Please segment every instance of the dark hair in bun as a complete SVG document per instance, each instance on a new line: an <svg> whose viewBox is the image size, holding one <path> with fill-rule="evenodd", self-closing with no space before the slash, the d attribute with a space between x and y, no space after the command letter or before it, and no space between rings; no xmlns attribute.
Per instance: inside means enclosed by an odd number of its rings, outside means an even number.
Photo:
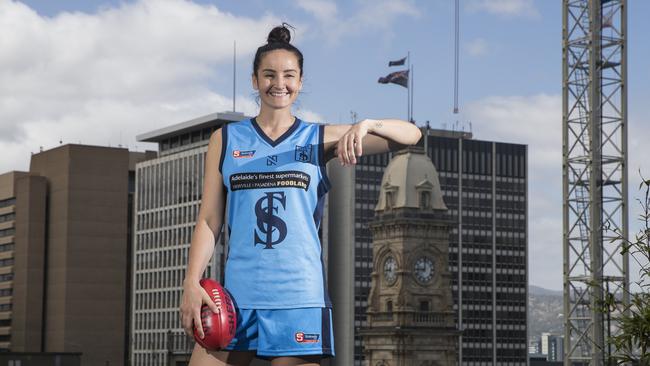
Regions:
<svg viewBox="0 0 650 366"><path fill-rule="evenodd" d="M284 22L283 24L272 29L267 38L267 44L258 48L254 58L253 69L254 76L256 76L260 65L262 56L268 52L279 49L283 49L292 52L297 58L300 70L300 74L302 77L303 65L303 55L297 48L290 44L291 36L290 30L286 27L294 28L292 26Z"/></svg>
<svg viewBox="0 0 650 366"><path fill-rule="evenodd" d="M290 30L285 26L290 26L286 23L282 23L284 25L275 27L269 34L267 38L267 43L274 43L279 42L290 43L291 37Z"/></svg>

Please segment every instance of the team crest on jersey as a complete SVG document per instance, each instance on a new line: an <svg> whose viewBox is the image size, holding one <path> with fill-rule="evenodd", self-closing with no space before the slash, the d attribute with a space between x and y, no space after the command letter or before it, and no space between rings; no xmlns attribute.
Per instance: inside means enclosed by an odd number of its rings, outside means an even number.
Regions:
<svg viewBox="0 0 650 366"><path fill-rule="evenodd" d="M317 343L319 340L319 334L307 334L303 332L300 331L295 333L294 337L295 337L296 342L301 343Z"/></svg>
<svg viewBox="0 0 650 366"><path fill-rule="evenodd" d="M302 146L296 145L295 150L295 160L301 162L311 162L312 158L312 147L313 145Z"/></svg>
<svg viewBox="0 0 650 366"><path fill-rule="evenodd" d="M264 192L264 196L257 201L255 205L255 214L257 218L257 229L254 229L254 236L255 240L254 245L261 244L265 245L264 249L274 249L273 246L282 242L285 238L287 234L287 227L286 222L274 214L279 212L279 208L286 209L286 197L284 191L277 191L273 192Z"/></svg>
<svg viewBox="0 0 650 366"><path fill-rule="evenodd" d="M254 156L255 150L233 150L233 152L232 154L234 158L249 158Z"/></svg>

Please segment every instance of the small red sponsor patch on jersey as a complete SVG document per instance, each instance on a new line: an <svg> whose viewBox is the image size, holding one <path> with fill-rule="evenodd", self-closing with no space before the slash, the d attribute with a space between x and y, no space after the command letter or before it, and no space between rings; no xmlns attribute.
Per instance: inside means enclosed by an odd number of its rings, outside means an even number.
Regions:
<svg viewBox="0 0 650 366"><path fill-rule="evenodd" d="M232 154L234 158L249 158L254 156L255 150L233 150L233 154Z"/></svg>

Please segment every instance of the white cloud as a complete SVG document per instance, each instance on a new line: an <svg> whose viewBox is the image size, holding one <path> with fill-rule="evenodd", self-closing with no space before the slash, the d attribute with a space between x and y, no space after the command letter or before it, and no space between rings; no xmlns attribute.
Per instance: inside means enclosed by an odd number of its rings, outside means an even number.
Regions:
<svg viewBox="0 0 650 366"><path fill-rule="evenodd" d="M476 38L476 39L469 41L466 45L466 49L468 53L472 56L482 56L488 53L488 44L486 40L482 38Z"/></svg>
<svg viewBox="0 0 650 366"><path fill-rule="evenodd" d="M561 290L563 278L562 225L562 103L560 95L539 94L531 96L495 96L485 98L469 103L465 109L468 118L472 121L476 138L482 139L527 144L529 161L529 283L551 289ZM650 161L645 157L650 156L650 146L647 142L647 136L650 136L650 126L643 122L650 111L650 107L639 106L630 113L628 135L630 211L630 237L640 230L638 219L641 210L634 198L642 195L637 189L640 181L638 169L645 173L646 179L650 178ZM631 258L630 278L633 281L638 279L638 267Z"/></svg>
<svg viewBox="0 0 650 366"><path fill-rule="evenodd" d="M321 21L328 22L332 20L336 17L337 13L337 6L335 2L327 0L297 0L296 5L312 15Z"/></svg>
<svg viewBox="0 0 650 366"><path fill-rule="evenodd" d="M269 13L256 18L235 16L210 5L201 5L181 0L142 0L114 7L104 7L95 14L76 13L61 13L53 17L44 17L20 2L0 1L0 105L0 148L5 152L0 159L0 172L16 169L27 170L30 153L58 145L59 141L103 145L126 145L140 149L155 147L134 141L137 134L207 114L231 109L232 100L211 89L221 79L230 80L232 74L220 75L217 71L220 64L232 62L232 40L237 39L238 55L249 57L264 40L269 30L282 21ZM257 107L250 97L239 95L238 110L250 114L257 113Z"/></svg>
<svg viewBox="0 0 650 366"><path fill-rule="evenodd" d="M514 17L521 16L525 17L536 18L541 15L535 6L533 0L471 0L466 3L466 10L473 12L480 12L484 11L491 14L509 17Z"/></svg>
<svg viewBox="0 0 650 366"><path fill-rule="evenodd" d="M393 25L396 19L402 16L419 17L420 12L411 0L357 0L358 8L354 14L345 18L338 17L336 5L332 0L302 0L295 3L298 7L313 15L319 22L320 31L311 36L323 36L330 45L337 44L342 37L348 37L370 32L381 31L385 37L391 37Z"/></svg>
<svg viewBox="0 0 650 366"><path fill-rule="evenodd" d="M641 182L640 172L645 179L650 179L650 160L646 157L650 156L650 144L647 142L650 135L650 127L647 122L647 117L650 113L650 106L639 103L635 105L631 102L628 127L628 152L629 160L628 167L629 189L629 236L632 240L639 232L643 230L643 222L639 219L643 213L640 205L637 199L643 199L643 191L638 189ZM639 280L639 271L640 267L634 259L630 257L630 276L631 282ZM638 255L636 256L646 268L650 262ZM632 285L631 289L635 291L639 290L638 286ZM640 96L635 100L642 101L646 99ZM646 279L647 284L650 279Z"/></svg>

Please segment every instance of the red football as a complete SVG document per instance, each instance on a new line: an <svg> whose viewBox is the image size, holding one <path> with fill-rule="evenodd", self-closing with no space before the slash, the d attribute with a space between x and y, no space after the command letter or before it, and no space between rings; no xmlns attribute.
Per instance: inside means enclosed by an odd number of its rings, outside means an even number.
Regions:
<svg viewBox="0 0 650 366"><path fill-rule="evenodd" d="M201 339L195 324L194 327L194 337L197 343L209 350L219 350L224 348L230 343L234 336L237 324L237 319L235 307L229 294L217 281L209 278L204 278L200 280L200 284L205 290L217 306L218 312L214 313L207 305L203 304L201 310L201 320L205 338Z"/></svg>

